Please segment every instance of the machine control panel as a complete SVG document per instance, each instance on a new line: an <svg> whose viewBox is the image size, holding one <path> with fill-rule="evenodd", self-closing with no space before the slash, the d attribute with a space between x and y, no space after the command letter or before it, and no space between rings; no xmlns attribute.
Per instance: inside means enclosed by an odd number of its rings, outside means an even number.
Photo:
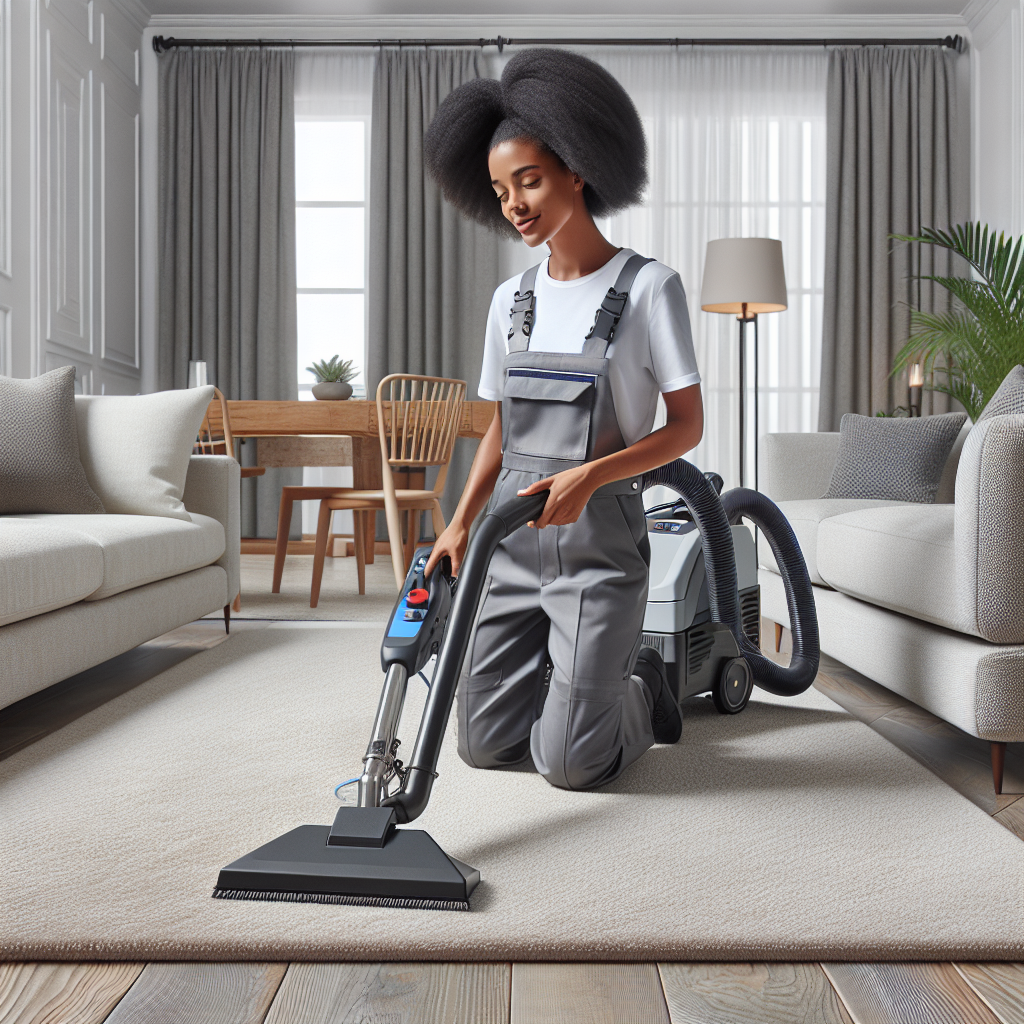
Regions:
<svg viewBox="0 0 1024 1024"><path fill-rule="evenodd" d="M692 523L681 522L669 520L656 520L652 523L650 528L652 532L667 533L675 533L688 532L694 528Z"/></svg>
<svg viewBox="0 0 1024 1024"><path fill-rule="evenodd" d="M428 587L424 572L430 552L430 548L420 548L415 554L401 593L391 617L382 647L382 662L384 666L393 661L400 661L413 673L429 658L431 649L443 631L450 606L452 593L450 577L440 571L433 573Z"/></svg>

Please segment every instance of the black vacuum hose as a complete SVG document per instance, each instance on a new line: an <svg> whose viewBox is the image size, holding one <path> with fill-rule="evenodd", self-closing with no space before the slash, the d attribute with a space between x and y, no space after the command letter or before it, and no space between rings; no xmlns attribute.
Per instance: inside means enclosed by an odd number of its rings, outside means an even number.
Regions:
<svg viewBox="0 0 1024 1024"><path fill-rule="evenodd" d="M820 654L818 630L812 587L798 542L786 518L774 503L763 494L746 488L736 488L719 497L710 483L696 467L681 458L644 475L642 489L658 485L670 487L682 496L701 535L711 617L729 626L757 684L767 691L784 696L794 696L808 689L817 674ZM737 575L731 529L744 516L748 517L766 536L775 556L784 583L793 639L793 652L789 667L781 666L765 657L743 632L739 601Z"/></svg>

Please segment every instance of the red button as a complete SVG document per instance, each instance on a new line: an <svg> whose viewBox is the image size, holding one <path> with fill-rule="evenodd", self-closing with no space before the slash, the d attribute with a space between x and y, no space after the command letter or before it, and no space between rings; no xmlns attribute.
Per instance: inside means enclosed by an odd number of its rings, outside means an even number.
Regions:
<svg viewBox="0 0 1024 1024"><path fill-rule="evenodd" d="M416 606L426 604L430 595L427 590L422 588L416 588L409 591L406 598L407 605L412 606Z"/></svg>

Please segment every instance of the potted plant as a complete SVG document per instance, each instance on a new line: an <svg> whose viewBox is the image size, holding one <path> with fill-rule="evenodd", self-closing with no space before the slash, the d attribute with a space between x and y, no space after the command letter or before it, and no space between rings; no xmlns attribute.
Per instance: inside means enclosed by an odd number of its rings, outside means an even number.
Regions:
<svg viewBox="0 0 1024 1024"><path fill-rule="evenodd" d="M350 398L353 389L349 382L356 376L358 371L351 360L342 361L337 354L330 359L314 363L306 369L317 378L317 383L313 385L312 392L316 400L344 400Z"/></svg>
<svg viewBox="0 0 1024 1024"><path fill-rule="evenodd" d="M968 222L946 232L924 227L920 236L892 235L896 240L941 246L966 260L974 274L969 277L922 275L920 279L933 281L954 295L953 308L943 313L911 312L911 338L895 357L893 375L920 362L926 378L933 377L924 387L950 395L959 401L974 421L1010 370L1024 359L1024 237L1016 240L989 232L988 225ZM945 379L934 381L934 373L945 374Z"/></svg>

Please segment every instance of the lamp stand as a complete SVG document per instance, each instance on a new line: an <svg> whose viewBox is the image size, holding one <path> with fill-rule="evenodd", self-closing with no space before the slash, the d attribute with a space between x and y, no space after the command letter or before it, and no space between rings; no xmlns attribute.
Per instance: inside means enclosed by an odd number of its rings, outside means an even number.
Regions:
<svg viewBox="0 0 1024 1024"><path fill-rule="evenodd" d="M754 489L759 490L759 388L759 351L758 318L756 312L753 316L754 328L754 439L755 443L754 450Z"/></svg>
<svg viewBox="0 0 1024 1024"><path fill-rule="evenodd" d="M757 448L757 434L759 419L759 396L758 377L759 355L758 322L757 314L747 315L747 303L743 303L739 326L739 389L740 393L739 412L739 486L745 486L746 442L746 404L747 390L746 357L746 339L745 332L746 324L752 320L754 325L754 425L755 439L754 462L754 490L758 489L759 479L759 464Z"/></svg>

